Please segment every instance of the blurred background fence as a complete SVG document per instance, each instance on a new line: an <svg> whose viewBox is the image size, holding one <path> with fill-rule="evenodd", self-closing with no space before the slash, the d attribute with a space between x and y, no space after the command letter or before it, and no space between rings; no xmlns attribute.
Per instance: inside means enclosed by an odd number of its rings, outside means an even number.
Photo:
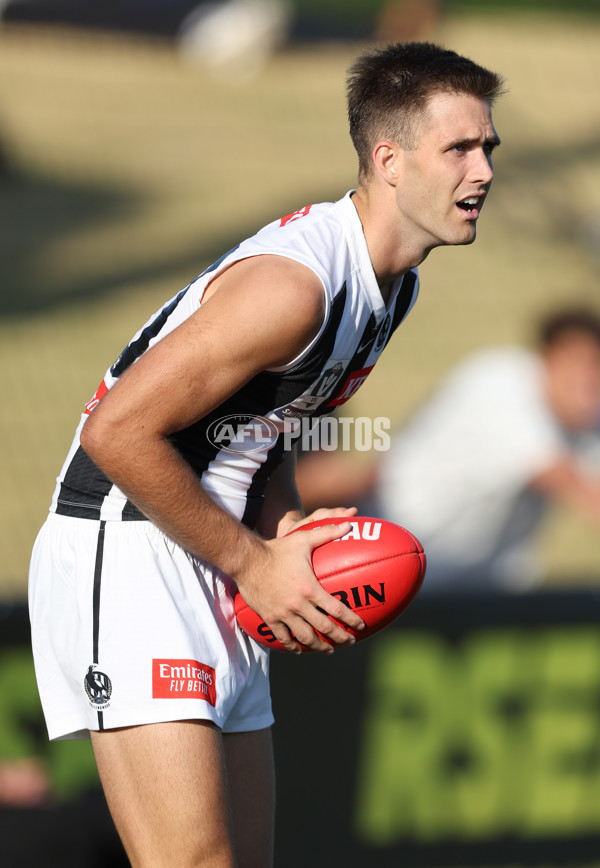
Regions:
<svg viewBox="0 0 600 868"><path fill-rule="evenodd" d="M298 0L257 55L240 54L227 63L183 48L181 25L196 4L133 0L129 3L3 2L0 32L0 367L4 380L0 432L0 596L5 603L0 671L0 758L40 756L51 778L51 804L75 804L93 778L86 746L42 747L43 731L26 642L25 592L29 554L82 407L141 321L221 253L263 223L313 201L336 199L356 183L355 159L345 128L344 71L363 45L373 39L432 39L468 55L505 75L509 91L494 114L503 143L496 161L497 177L473 247L434 252L421 268L422 292L418 305L349 409L354 415L387 416L398 425L428 393L443 371L470 350L492 343L527 341L531 322L556 303L578 301L600 309L600 10L598 0L531 2L391 2ZM598 690L595 591L568 597L571 623L531 628L513 608L499 607L492 640L476 633L459 647L447 638L445 615L389 635L377 644L340 658L341 681L356 707L356 725L371 731L368 764L401 782L421 754L406 747L421 731L418 710L402 699L390 719L379 698L418 689L407 682L386 687L387 671L420 673L431 719L437 690L453 700L446 674L451 665L457 719L439 723L447 778L426 773L417 796L391 789L387 804L402 805L402 818L372 814L385 792L363 766L351 795L364 794L362 807L342 801L361 833L356 848L376 846L370 865L399 864L396 842L427 845L449 837L551 836L569 839L575 865L576 840L586 843L585 859L600 858L596 849ZM544 534L548 586L566 593L600 582L600 542L596 531L579 519L556 510ZM477 731L461 729L473 706L459 672L485 690L503 671L523 698L545 667L561 673L543 695L558 712L525 724L519 697L509 701L499 718L478 718ZM301 662L294 696L279 688L280 737L300 714L317 720L329 701L324 687L311 700L313 685L331 673L331 704L336 703L335 670L316 661ZM548 777L534 778L542 795L524 820L513 815L533 779L526 771L533 747L542 751L565 729L565 714L574 745L548 760L560 783L546 792ZM339 797L335 766L323 788L321 816L285 834L327 837L327 812ZM516 853L470 861L444 862L442 848L404 864L517 864ZM493 822L495 792L484 790L496 769L503 802ZM463 747L471 738L490 749L477 762ZM314 753L327 768L328 745L315 733ZM348 745L340 720L335 718L328 739ZM2 821L15 838L19 826L7 808ZM278 672L297 661L276 661L275 686L286 682ZM490 670L474 666L478 641ZM546 849L534 864L554 864ZM388 741L396 745L386 773L387 750ZM473 773L463 787L459 774L469 767ZM539 604L530 600L522 611L531 614ZM306 791L302 812L317 794ZM549 625L562 605L554 599ZM575 713L570 690L578 691Z"/></svg>
<svg viewBox="0 0 600 868"><path fill-rule="evenodd" d="M300 868L311 859L317 865L421 866L600 865L600 752L598 747L600 679L600 598L596 592L569 594L562 592L519 597L453 596L420 598L396 624L363 644L323 662L308 655L297 662L277 653L272 655L278 770L278 865Z"/></svg>
<svg viewBox="0 0 600 868"><path fill-rule="evenodd" d="M600 631L600 593L591 590L514 596L432 595L418 599L400 620L370 640L326 659L272 653L272 684L276 724L274 731L278 786L275 865L290 868L331 865L424 868L458 868L462 866L600 866ZM48 772L49 792L40 803L4 806L0 813L5 868L100 868L127 865L104 806L88 741L48 743L42 721L27 646L27 617L24 608L0 610L3 639L0 645L0 756L13 758L12 766L38 758ZM11 762L0 763L0 782Z"/></svg>

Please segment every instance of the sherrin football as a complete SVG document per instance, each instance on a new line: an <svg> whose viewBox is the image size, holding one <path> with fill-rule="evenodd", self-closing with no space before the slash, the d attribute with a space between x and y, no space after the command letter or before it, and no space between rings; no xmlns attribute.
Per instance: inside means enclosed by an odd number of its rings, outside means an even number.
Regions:
<svg viewBox="0 0 600 868"><path fill-rule="evenodd" d="M425 575L426 560L422 545L409 531L394 523L379 518L355 517L350 519L351 530L342 537L315 548L312 554L312 564L316 576L325 590L358 613L366 624L363 630L355 632L346 628L356 636L357 641L362 641L385 627L404 611L417 594ZM249 607L238 592L234 602L237 621L244 631L259 643L269 648L286 651L285 647L278 641L266 623ZM306 524L292 532L307 531L319 526L343 523L345 518L328 518Z"/></svg>

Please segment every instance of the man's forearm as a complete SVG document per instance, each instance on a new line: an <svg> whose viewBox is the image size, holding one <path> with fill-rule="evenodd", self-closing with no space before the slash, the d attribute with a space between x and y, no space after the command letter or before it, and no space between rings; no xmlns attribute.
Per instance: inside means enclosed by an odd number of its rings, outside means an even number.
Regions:
<svg viewBox="0 0 600 868"><path fill-rule="evenodd" d="M258 553L262 546L261 539L213 501L204 489L199 478L167 439L139 440L124 447L125 438L111 438L109 446L106 436L101 440L91 426L85 425L82 432L82 447L100 468L147 517L165 533L193 554L214 564L233 578L250 555Z"/></svg>
<svg viewBox="0 0 600 868"><path fill-rule="evenodd" d="M258 532L266 539L271 539L284 535L291 526L305 516L295 482L295 457L293 452L289 452L272 475L266 489L264 502L257 528Z"/></svg>

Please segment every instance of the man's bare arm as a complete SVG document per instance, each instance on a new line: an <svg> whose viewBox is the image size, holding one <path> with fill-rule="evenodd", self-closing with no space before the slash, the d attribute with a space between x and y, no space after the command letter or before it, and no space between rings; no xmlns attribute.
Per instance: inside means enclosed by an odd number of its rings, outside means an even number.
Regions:
<svg viewBox="0 0 600 868"><path fill-rule="evenodd" d="M541 493L587 516L600 525L600 479L587 474L577 466L572 458L565 456L562 460L538 474L532 482L532 487Z"/></svg>
<svg viewBox="0 0 600 868"><path fill-rule="evenodd" d="M356 507L344 507L316 508L309 516L305 515L296 484L296 464L294 451L290 450L285 456L283 461L272 475L268 484L264 504L257 529L265 539L271 539L285 535L295 528L307 523L325 518L338 517L350 519L357 513Z"/></svg>
<svg viewBox="0 0 600 868"><path fill-rule="evenodd" d="M215 564L234 578L248 603L256 608L278 637L290 650L300 650L288 631L313 650L328 650L328 646L314 634L315 629L340 644L348 643L348 634L326 617L325 613L356 629L362 622L352 611L323 591L313 575L310 560L312 548L340 535L340 528L320 528L309 534L299 534L274 540L262 540L214 503L204 490L197 476L169 441L169 436L205 416L260 371L292 361L310 342L320 328L324 313L324 290L314 273L300 264L278 257L264 256L239 262L214 281L209 299L192 316L132 365L98 405L82 430L82 447L105 473L162 530L194 554Z"/></svg>

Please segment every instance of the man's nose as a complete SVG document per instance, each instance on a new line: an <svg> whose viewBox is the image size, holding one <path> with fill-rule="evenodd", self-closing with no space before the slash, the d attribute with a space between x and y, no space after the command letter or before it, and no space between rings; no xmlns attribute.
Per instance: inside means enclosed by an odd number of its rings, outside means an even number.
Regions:
<svg viewBox="0 0 600 868"><path fill-rule="evenodd" d="M485 184L489 184L493 178L493 163L491 154L482 149L480 149L475 152L477 156L475 160L475 163L472 168L472 176L471 180Z"/></svg>

